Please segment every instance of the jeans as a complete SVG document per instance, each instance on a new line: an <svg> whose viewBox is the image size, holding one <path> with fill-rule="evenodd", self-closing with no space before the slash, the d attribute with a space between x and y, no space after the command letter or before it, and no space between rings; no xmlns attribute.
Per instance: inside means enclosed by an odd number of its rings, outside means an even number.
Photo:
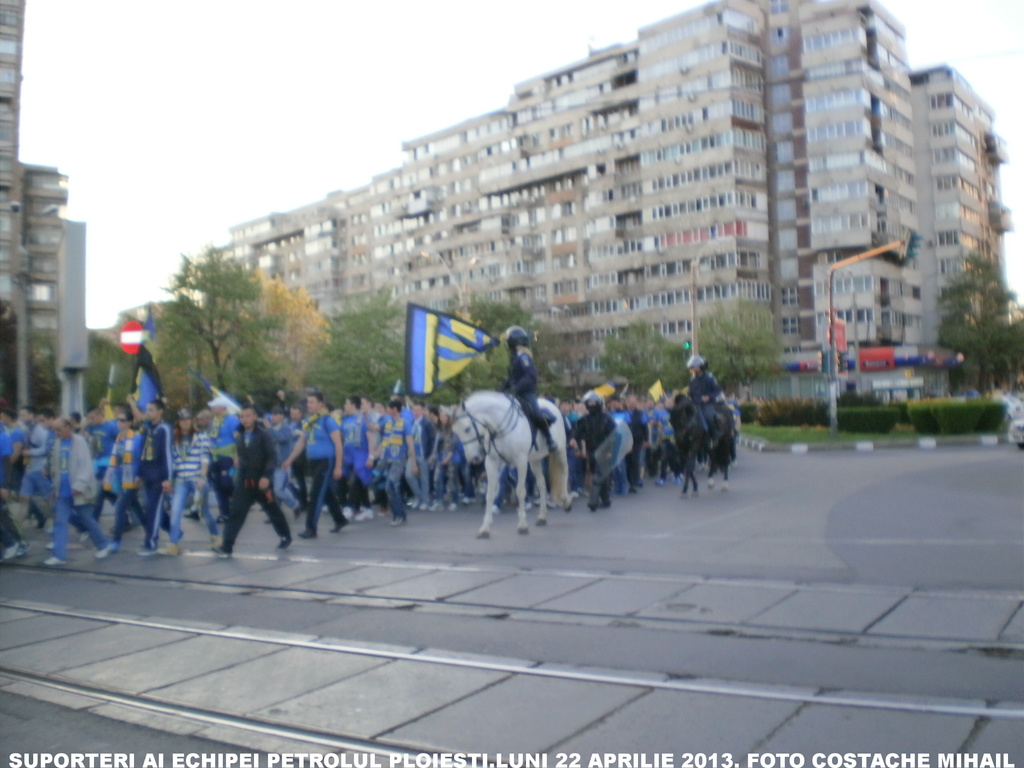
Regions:
<svg viewBox="0 0 1024 768"><path fill-rule="evenodd" d="M206 491L205 483L202 490L199 489L197 480L185 480L179 479L175 482L171 504L171 511L169 536L171 543L177 544L183 536L181 524L186 504L190 495L195 495L197 498ZM218 528L215 520L209 510L208 504L202 504L203 515L211 536L218 536Z"/></svg>
<svg viewBox="0 0 1024 768"><path fill-rule="evenodd" d="M386 489L388 504L393 520L406 520L406 510L401 489L401 484L405 468L405 462L400 460L392 460L389 465L387 471Z"/></svg>
<svg viewBox="0 0 1024 768"><path fill-rule="evenodd" d="M98 550L105 548L109 543L96 520L92 516L93 505L89 502L74 505L74 500L64 497L58 497L56 503L53 536L53 555L60 560L67 560L68 532L72 516L76 516L85 527L88 532L93 543Z"/></svg>
<svg viewBox="0 0 1024 768"><path fill-rule="evenodd" d="M289 474L285 469L278 468L274 471L272 484L274 495L278 501L293 509L298 506L298 502L291 490L289 480Z"/></svg>
<svg viewBox="0 0 1024 768"><path fill-rule="evenodd" d="M111 538L115 542L120 543L123 534L129 523L128 510L132 508L137 520L141 523L144 519L144 513L140 504L137 489L131 488L122 490L114 509L115 523Z"/></svg>
<svg viewBox="0 0 1024 768"><path fill-rule="evenodd" d="M417 456L407 462L407 470L405 478L413 492L414 496L414 500L417 505L425 507L429 505L430 501L430 484L431 476L427 459L422 457ZM418 474L414 475L412 472L413 460L418 470Z"/></svg>

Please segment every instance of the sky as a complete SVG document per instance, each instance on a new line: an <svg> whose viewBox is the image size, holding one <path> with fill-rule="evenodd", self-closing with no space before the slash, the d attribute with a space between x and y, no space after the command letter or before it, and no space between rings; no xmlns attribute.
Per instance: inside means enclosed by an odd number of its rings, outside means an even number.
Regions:
<svg viewBox="0 0 1024 768"><path fill-rule="evenodd" d="M164 290L184 255L229 242L229 226L317 201L331 191L352 189L401 164L401 143L506 106L515 84L587 57L588 48L635 40L639 28L705 4L696 0L518 0L508 3L461 0L362 2L347 0L177 0L170 4L123 0L27 0L20 155L23 162L56 167L70 178L67 218L88 223L87 326L94 328L113 326L120 310L168 298ZM1007 141L1010 162L1002 167L1003 201L1024 228L1024 111L1018 82L1024 70L1024 1L984 0L945 5L926 0L889 0L883 4L906 26L909 64L914 69L949 63L996 112L995 131ZM1021 233L1005 237L1009 287L1024 299L1024 258Z"/></svg>

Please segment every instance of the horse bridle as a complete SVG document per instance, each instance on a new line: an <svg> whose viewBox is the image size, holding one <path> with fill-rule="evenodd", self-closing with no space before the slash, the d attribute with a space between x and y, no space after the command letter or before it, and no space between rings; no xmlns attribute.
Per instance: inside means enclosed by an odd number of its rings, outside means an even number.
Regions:
<svg viewBox="0 0 1024 768"><path fill-rule="evenodd" d="M518 411L521 412L521 407L516 400L510 397L510 407L507 417L494 429L479 421L465 406L465 401L461 405L461 413L455 421L464 417L468 419L473 428L474 438L463 442L464 446L479 442L482 446L484 457L493 450L502 461L508 464L512 463L498 450L496 440L509 432L518 421ZM480 431L481 426L486 433L486 438Z"/></svg>

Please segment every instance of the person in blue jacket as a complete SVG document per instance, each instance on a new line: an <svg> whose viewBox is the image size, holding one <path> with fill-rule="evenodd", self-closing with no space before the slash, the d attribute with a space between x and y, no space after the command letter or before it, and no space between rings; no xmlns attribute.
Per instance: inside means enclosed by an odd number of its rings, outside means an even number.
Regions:
<svg viewBox="0 0 1024 768"><path fill-rule="evenodd" d="M545 439L549 451L553 452L558 449L550 432L550 426L545 414L541 411L537 397L537 373L529 346L529 336L525 330L518 326L511 326L504 332L511 356L507 378L502 389L516 396L523 408L524 412L533 422Z"/></svg>
<svg viewBox="0 0 1024 768"><path fill-rule="evenodd" d="M715 403L721 399L723 395L721 387L713 375L707 369L707 362L701 355L691 355L687 362L687 367L692 377L689 387L689 396L695 405L705 431L713 443L718 437L717 430L715 426Z"/></svg>

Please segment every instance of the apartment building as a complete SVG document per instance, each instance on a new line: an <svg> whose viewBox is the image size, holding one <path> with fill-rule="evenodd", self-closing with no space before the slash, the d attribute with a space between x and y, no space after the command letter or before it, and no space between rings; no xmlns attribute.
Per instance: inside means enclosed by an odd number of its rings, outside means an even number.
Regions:
<svg viewBox="0 0 1024 768"><path fill-rule="evenodd" d="M516 85L506 107L404 143L402 166L374 177L368 185L287 214L276 214L232 229L232 248L253 267L271 268L295 285L305 285L324 307L343 307L344 298L384 288L400 299L439 308L466 306L474 295L517 302L571 336L583 369L596 375L604 338L635 321L650 323L672 341L699 340L699 320L725 303L746 299L771 306L788 363L797 371L809 369L827 340L829 265L920 228L919 176L931 176L931 164L923 165L902 25L874 0L721 0L640 29L634 42L593 51L586 58ZM838 319L845 320L852 359L873 348L897 349L910 358L936 342L928 318L936 300L921 287L931 266L900 267L875 258L838 272L833 300ZM795 374L774 390L814 395L821 379Z"/></svg>
<svg viewBox="0 0 1024 768"><path fill-rule="evenodd" d="M994 116L992 110L957 72L949 67L937 67L911 74L914 120L914 143L919 171L919 218L923 241L921 265L924 335L927 340L936 338L940 321L938 310L940 297L949 280L963 269L965 255L978 254L995 262L1004 271L1003 234L1013 229L1010 211L1001 203L999 169L1008 159L1004 141L994 132Z"/></svg>

